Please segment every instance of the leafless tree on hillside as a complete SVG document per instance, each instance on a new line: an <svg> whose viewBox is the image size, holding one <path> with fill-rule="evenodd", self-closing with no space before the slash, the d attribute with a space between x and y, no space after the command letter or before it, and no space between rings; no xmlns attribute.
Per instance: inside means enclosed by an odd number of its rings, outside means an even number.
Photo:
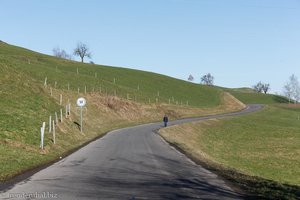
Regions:
<svg viewBox="0 0 300 200"><path fill-rule="evenodd" d="M194 79L195 78L191 75L189 75L188 80L192 82Z"/></svg>
<svg viewBox="0 0 300 200"><path fill-rule="evenodd" d="M214 77L209 73L201 77L201 83L207 85L213 85L214 83Z"/></svg>
<svg viewBox="0 0 300 200"><path fill-rule="evenodd" d="M81 62L83 62L85 57L90 58L91 58L91 53L87 45L83 43L80 42L76 45L78 46L74 49L74 53L73 54L80 57L81 58Z"/></svg>
<svg viewBox="0 0 300 200"><path fill-rule="evenodd" d="M300 86L297 78L294 74L290 76L288 81L285 86L284 85L283 91L286 97L289 98L289 102L292 98L296 104L300 99Z"/></svg>
<svg viewBox="0 0 300 200"><path fill-rule="evenodd" d="M283 90L284 96L285 96L289 99L289 103L290 103L292 96L292 88L289 82L287 84L286 82L286 86L285 84Z"/></svg>
<svg viewBox="0 0 300 200"><path fill-rule="evenodd" d="M270 84L266 83L262 83L261 81L259 82L255 85L254 84L253 88L256 92L260 93L264 92L266 94L270 89Z"/></svg>
<svg viewBox="0 0 300 200"><path fill-rule="evenodd" d="M262 89L265 94L270 90L270 84L265 83L262 85Z"/></svg>
<svg viewBox="0 0 300 200"><path fill-rule="evenodd" d="M65 50L58 48L60 47L56 47L51 51L53 51L53 55L56 57L66 59L72 60L72 56L67 53L66 52Z"/></svg>
<svg viewBox="0 0 300 200"><path fill-rule="evenodd" d="M257 93L261 93L263 90L263 85L261 81L259 82L255 85L254 84L253 88Z"/></svg>

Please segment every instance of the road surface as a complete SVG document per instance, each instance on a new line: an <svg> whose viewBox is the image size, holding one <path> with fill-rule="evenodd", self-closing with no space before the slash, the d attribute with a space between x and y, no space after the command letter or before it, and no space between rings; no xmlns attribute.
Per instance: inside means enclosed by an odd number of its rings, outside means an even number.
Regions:
<svg viewBox="0 0 300 200"><path fill-rule="evenodd" d="M162 123L153 123L144 125L122 129L114 131L82 148L76 152L54 164L40 171L28 178L10 187L0 193L0 199L60 199L64 200L107 199L127 200L132 199L149 199L153 200L158 199L164 200L173 199L243 199L243 196L231 188L219 177L215 174L194 163L184 155L180 153L170 146L154 131L162 127ZM172 125L195 121L234 116L246 114L260 109L261 105L251 105L241 112L213 116L173 121L168 124Z"/></svg>

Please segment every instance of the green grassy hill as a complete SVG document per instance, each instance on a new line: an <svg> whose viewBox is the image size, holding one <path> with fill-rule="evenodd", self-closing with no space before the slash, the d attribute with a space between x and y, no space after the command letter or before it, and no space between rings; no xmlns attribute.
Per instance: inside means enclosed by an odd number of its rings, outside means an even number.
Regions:
<svg viewBox="0 0 300 200"><path fill-rule="evenodd" d="M0 148L1 152L0 167L0 182L27 169L52 160L110 130L126 126L160 120L163 113L169 113L172 118L183 117L208 113L209 109L222 105L223 91L219 88L204 86L153 73L122 68L80 63L48 56L22 48L0 42L0 92L1 96L0 119ZM72 110L70 118L57 125L57 144L53 145L52 134L48 133L48 123L50 114L54 120L54 113L64 108L67 103L72 103ZM78 118L75 102L80 95L88 99L88 114L85 119L85 133L81 135L77 126ZM46 122L45 149L39 150L40 138L40 128L44 120ZM63 95L63 105L59 105L59 94ZM47 76L47 87L43 86ZM128 96L131 101L126 101ZM49 94L52 89L52 96Z"/></svg>
<svg viewBox="0 0 300 200"><path fill-rule="evenodd" d="M140 101L147 101L155 102L157 97L159 101L168 102L170 98L172 102L185 103L188 101L190 105L199 107L211 107L220 104L220 94L221 90L217 88L199 85L158 74L136 70L114 67L81 63L60 59L37 53L21 48L9 45L2 42L0 45L0 55L1 63L12 69L29 76L37 82L42 84L47 76L48 82L53 87L57 81L57 88L63 89L67 89L69 84L70 90L77 91L78 87L82 93L87 88L88 92L96 90L100 92L100 86L102 91L112 94L116 92L118 96L126 97L128 93L131 98L135 96Z"/></svg>
<svg viewBox="0 0 300 200"><path fill-rule="evenodd" d="M246 104L268 104L283 103L287 103L289 102L288 99L282 96L270 94L256 93L253 89L249 88L241 88L231 89L223 88L224 90L230 93L234 96L241 101Z"/></svg>
<svg viewBox="0 0 300 200"><path fill-rule="evenodd" d="M245 103L278 102L272 95L259 95L217 87L200 85L158 74L136 70L114 67L82 63L56 58L0 42L0 92L1 96L0 119L0 182L26 170L52 160L103 134L112 129L159 120L164 113L168 113L171 118L205 115L212 113L230 112L243 107L229 95L224 95L224 91L228 91ZM53 144L52 134L47 132L48 128L46 123L45 150L39 150L40 138L40 128L43 121L48 122L50 114L54 119L54 113L64 108L67 103L72 103L72 109L70 117L57 125L57 143ZM88 100L87 109L88 114L85 118L85 133L81 134L76 124L79 117L74 103L79 96L83 96ZM59 94L63 94L63 104L59 105ZM47 85L45 88L44 83L47 77Z"/></svg>

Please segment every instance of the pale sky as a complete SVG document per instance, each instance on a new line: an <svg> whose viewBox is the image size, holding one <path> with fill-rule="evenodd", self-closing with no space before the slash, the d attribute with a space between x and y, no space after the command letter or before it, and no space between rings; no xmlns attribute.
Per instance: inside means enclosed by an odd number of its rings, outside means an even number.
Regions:
<svg viewBox="0 0 300 200"><path fill-rule="evenodd" d="M169 0L28 0L0 0L0 25L0 39L8 43L51 55L53 48L58 46L71 54L78 41L85 43L90 47L93 55L92 61L98 64L102 64L132 68L155 72L186 80L191 73L195 78L195 82L200 82L200 76L210 72L215 78L215 85L227 87L250 87L260 81L271 84L271 92L282 93L282 88L290 75L294 74L300 79L300 0Z"/></svg>

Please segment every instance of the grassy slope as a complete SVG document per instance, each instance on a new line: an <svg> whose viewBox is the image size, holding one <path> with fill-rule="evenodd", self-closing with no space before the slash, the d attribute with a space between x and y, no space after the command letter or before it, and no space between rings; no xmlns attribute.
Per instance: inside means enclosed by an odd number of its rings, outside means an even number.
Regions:
<svg viewBox="0 0 300 200"><path fill-rule="evenodd" d="M230 93L242 102L246 104L265 104L284 103L288 103L288 99L282 96L269 94L257 93L252 89L250 88L239 88L233 89L221 88Z"/></svg>
<svg viewBox="0 0 300 200"><path fill-rule="evenodd" d="M198 85L157 74L121 68L93 65L58 59L6 44L0 42L0 91L3 105L0 109L0 149L1 153L0 168L0 180L4 180L26 169L54 159L83 143L96 137L112 129L152 121L160 120L161 116L166 112L173 118L201 115L212 113L217 113L239 109L241 105L226 102L229 97L225 95L223 101L221 97L223 89ZM57 129L57 145L52 144L51 134L46 134L45 150L39 150L39 129L42 121L47 121L49 115L59 111L58 99L59 93L64 95L63 105L69 100L73 105L78 96L85 96L88 100L88 114L85 120L85 135L80 134L73 122L78 122L78 116L74 106L72 110L71 117L60 124ZM129 94L130 98L137 97L138 102L127 101L117 97L105 96L112 93L116 90L118 96L125 97ZM185 104L187 99L192 107L176 106L176 102ZM53 90L53 97L49 96L49 88L53 87L57 81L57 88ZM146 105L150 97L152 104L158 97L160 105L153 104ZM43 83L46 76L48 80L48 88L43 88ZM171 99L171 105L161 104L161 102L167 102ZM82 93L87 85L87 94ZM67 91L67 84L70 84L70 91ZM79 86L81 94L76 94ZM116 77L116 85L112 82ZM98 93L101 86L102 94ZM136 90L138 85L141 90ZM232 93L238 97L238 93ZM76 73L79 68L79 74Z"/></svg>
<svg viewBox="0 0 300 200"><path fill-rule="evenodd" d="M264 110L241 117L231 119L213 120L206 122L201 122L172 127L162 130L161 133L167 140L181 147L184 151L189 152L196 157L206 161L216 163L227 168L233 168L244 174L261 177L265 179L254 180L260 184L258 184L249 189L269 198L273 198L294 199L296 188L292 193L289 186L283 186L272 188L273 183L264 180L272 180L281 184L290 184L300 186L300 137L299 108L287 107L283 105L279 106L267 106ZM248 176L240 183L250 185L248 182Z"/></svg>
<svg viewBox="0 0 300 200"><path fill-rule="evenodd" d="M158 74L129 69L79 63L71 61L57 59L49 56L35 53L31 51L15 47L4 43L0 43L0 54L2 61L9 63L17 70L27 74L36 80L42 83L47 76L49 82L53 87L56 80L57 88L66 89L69 82L71 90L77 91L78 86L82 92L86 85L88 91L95 90L99 91L101 85L102 91L106 91L111 94L116 90L117 94L124 97L129 93L131 97L135 96L139 97L138 100L145 102L149 97L153 103L157 96L160 101L168 102L169 98L179 103L189 101L189 105L205 107L212 107L218 105L220 101L219 95L222 90L214 87L203 86L184 81ZM112 83L115 77L116 84ZM77 67L79 72L77 76ZM97 72L97 78L94 77ZM138 90L138 85L140 89Z"/></svg>
<svg viewBox="0 0 300 200"><path fill-rule="evenodd" d="M204 146L203 151L208 152L213 157L225 165L237 168L248 174L262 177L280 182L300 185L300 124L298 120L298 111L282 109L271 106L264 110L250 115L230 120L223 120L218 126L207 130L206 136L200 139ZM225 145L223 141L229 141Z"/></svg>
<svg viewBox="0 0 300 200"><path fill-rule="evenodd" d="M0 90L1 96L0 119L0 181L5 180L25 170L55 159L82 144L110 130L131 125L160 120L163 113L168 113L172 119L176 118L208 114L212 112L217 113L241 109L240 104L236 107L230 102L228 106L225 100L228 95L223 96L222 89L198 85L161 75L134 70L78 63L73 61L61 60L0 42ZM56 146L52 141L52 134L48 133L48 117L63 108L69 102L71 102L72 110L70 118L58 124L56 132ZM87 113L84 119L84 134L80 134L78 127L74 123L78 122L79 117L74 104L79 96L87 97ZM40 126L43 121L47 122L46 126L45 145L45 150L39 150L39 136ZM138 102L128 101L121 97L127 96L127 92L132 97L137 95ZM63 106L58 105L59 94L63 94ZM44 78L48 77L47 88L43 88ZM176 101L185 105L187 98L190 106L176 105ZM116 90L119 97L109 96ZM87 85L87 94L83 92L83 87ZM54 94L50 97L50 87L52 88ZM159 104L154 104L155 98L159 99ZM69 82L71 91L66 90ZM170 97L172 105L167 105ZM152 104L147 104L150 97ZM112 82L116 77L116 85ZM137 91L137 83L141 88ZM76 93L80 86L80 94ZM94 86L96 92L91 92ZM55 89L55 81L58 81ZM102 93L99 92L101 86ZM76 73L79 68L79 74Z"/></svg>

